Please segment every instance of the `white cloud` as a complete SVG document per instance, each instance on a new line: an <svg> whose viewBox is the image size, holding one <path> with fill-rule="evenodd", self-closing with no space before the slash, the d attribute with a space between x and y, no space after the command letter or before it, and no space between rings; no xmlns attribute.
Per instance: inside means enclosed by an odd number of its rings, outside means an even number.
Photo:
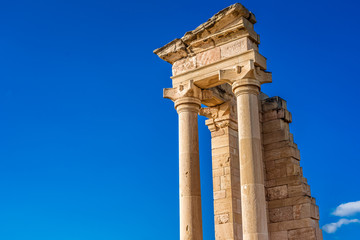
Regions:
<svg viewBox="0 0 360 240"><path fill-rule="evenodd" d="M346 225L352 223L360 223L360 220L358 219L350 219L352 220L346 219L340 219L338 222L334 223L327 224L322 227L323 230L328 233L332 233L336 232L338 228L339 228L343 225Z"/></svg>
<svg viewBox="0 0 360 240"><path fill-rule="evenodd" d="M342 217L346 216L350 216L356 214L356 213L360 213L360 201L355 201L357 202L351 202L342 204L338 206L332 214L336 216Z"/></svg>

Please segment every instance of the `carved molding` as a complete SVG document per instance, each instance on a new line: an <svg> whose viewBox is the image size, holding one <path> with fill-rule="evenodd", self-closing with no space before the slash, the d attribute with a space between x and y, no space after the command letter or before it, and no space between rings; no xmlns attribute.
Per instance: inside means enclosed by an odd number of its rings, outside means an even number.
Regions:
<svg viewBox="0 0 360 240"><path fill-rule="evenodd" d="M219 81L223 81L227 82L231 84L235 83L236 81L240 81L244 79L253 79L257 80L259 84L258 85L266 83L271 83L272 81L272 74L263 70L258 66L256 66L253 60L249 60L244 62L229 69L219 70Z"/></svg>
<svg viewBox="0 0 360 240"><path fill-rule="evenodd" d="M215 131L221 129L221 128L230 127L237 130L236 108L236 105L234 101L230 101L214 107L201 108L199 114L208 118L208 120L206 120L206 125L209 127L210 131Z"/></svg>
<svg viewBox="0 0 360 240"><path fill-rule="evenodd" d="M170 99L173 101L175 101L182 98L188 97L195 98L201 100L211 99L213 96L211 91L209 90L203 90L198 87L194 84L192 80L191 80L186 84L180 85L176 87L172 88L167 88L163 89L163 97L166 98Z"/></svg>

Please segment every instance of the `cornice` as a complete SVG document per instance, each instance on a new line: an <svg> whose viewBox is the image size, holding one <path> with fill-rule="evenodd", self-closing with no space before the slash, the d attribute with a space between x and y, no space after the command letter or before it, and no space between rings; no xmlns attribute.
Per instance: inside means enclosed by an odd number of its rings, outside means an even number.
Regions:
<svg viewBox="0 0 360 240"><path fill-rule="evenodd" d="M160 58L172 64L179 60L207 50L221 45L242 37L248 37L258 44L259 44L259 37L253 29L253 25L256 21L255 16L242 5L238 3L235 3L219 12L212 17L206 22L197 27L195 30L187 32L181 39L176 39L162 47L155 50L154 51Z"/></svg>

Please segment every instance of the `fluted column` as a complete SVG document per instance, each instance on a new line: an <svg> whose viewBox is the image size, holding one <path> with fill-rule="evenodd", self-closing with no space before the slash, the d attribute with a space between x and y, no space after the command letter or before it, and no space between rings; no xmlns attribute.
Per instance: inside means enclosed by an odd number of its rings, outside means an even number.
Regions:
<svg viewBox="0 0 360 240"><path fill-rule="evenodd" d="M175 107L178 113L179 123L179 177L180 189L179 193L180 197L180 240L202 240L202 223L201 200L200 175L199 154L198 127L198 115L201 105L201 90L195 86L191 82L186 86L180 86L176 88L168 89L164 89L164 97L172 99L175 103Z"/></svg>
<svg viewBox="0 0 360 240"><path fill-rule="evenodd" d="M219 78L227 81L232 84L232 88L237 100L238 125L240 170L241 194L242 221L243 227L243 240L268 240L268 231L264 179L264 175L262 155L261 138L259 114L259 102L258 98L261 83L271 82L271 74L263 71L255 67L253 61L248 61L242 66L237 66L232 69L220 71Z"/></svg>

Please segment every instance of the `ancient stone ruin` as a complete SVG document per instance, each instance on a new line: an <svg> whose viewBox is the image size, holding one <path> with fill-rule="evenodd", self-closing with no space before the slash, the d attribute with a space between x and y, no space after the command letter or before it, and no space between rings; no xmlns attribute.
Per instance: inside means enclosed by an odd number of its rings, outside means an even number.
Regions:
<svg viewBox="0 0 360 240"><path fill-rule="evenodd" d="M292 120L285 101L279 97L269 97L260 91L261 85L272 82L272 74L267 71L266 60L259 52L260 37L254 30L255 16L240 4L235 4L221 11L192 31L186 33L181 39L177 39L154 51L160 58L172 64L172 88L164 89L164 97L174 101L179 120L179 166L180 188L180 240L202 240L202 219L200 181L198 133L198 114L208 117L206 124L211 132L215 229L216 240L319 240L323 238L319 226L319 211L300 166L300 153L288 128Z"/></svg>

